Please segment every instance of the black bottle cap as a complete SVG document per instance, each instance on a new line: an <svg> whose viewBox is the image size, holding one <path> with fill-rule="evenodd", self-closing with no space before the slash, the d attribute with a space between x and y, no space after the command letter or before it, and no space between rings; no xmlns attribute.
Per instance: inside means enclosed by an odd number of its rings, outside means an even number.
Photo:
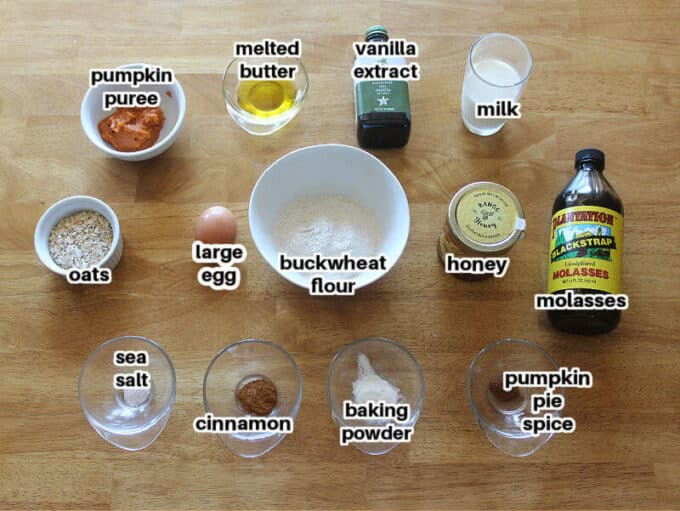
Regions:
<svg viewBox="0 0 680 511"><path fill-rule="evenodd" d="M384 26L380 25L375 25L370 27L366 30L365 37L365 41L369 42L372 41L384 41L388 40L388 31Z"/></svg>
<svg viewBox="0 0 680 511"><path fill-rule="evenodd" d="M598 171L603 171L605 166L605 154L600 150L592 148L589 148L580 150L576 153L575 160L575 166L577 169L583 163L588 162L592 164Z"/></svg>

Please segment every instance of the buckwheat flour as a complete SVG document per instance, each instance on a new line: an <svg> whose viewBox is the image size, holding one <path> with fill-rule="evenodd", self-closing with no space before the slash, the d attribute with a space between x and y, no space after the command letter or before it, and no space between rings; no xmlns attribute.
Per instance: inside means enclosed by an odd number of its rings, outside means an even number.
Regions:
<svg viewBox="0 0 680 511"><path fill-rule="evenodd" d="M375 256L382 242L382 233L373 213L359 203L342 195L321 195L294 200L283 208L274 234L280 251L294 257L313 256L316 252L326 257L335 257L347 253L355 257ZM332 278L352 278L352 274L336 274Z"/></svg>

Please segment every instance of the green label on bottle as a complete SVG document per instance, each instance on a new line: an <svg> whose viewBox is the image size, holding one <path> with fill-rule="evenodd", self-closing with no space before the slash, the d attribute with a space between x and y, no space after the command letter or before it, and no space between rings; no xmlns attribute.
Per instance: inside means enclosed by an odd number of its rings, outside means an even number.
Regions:
<svg viewBox="0 0 680 511"><path fill-rule="evenodd" d="M357 115L375 112L403 112L410 113L408 86L406 81L381 80L379 81L361 81L356 84Z"/></svg>

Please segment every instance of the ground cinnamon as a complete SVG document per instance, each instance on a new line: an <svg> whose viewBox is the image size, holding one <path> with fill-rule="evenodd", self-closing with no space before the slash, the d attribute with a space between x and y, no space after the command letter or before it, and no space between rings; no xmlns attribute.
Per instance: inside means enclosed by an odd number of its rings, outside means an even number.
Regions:
<svg viewBox="0 0 680 511"><path fill-rule="evenodd" d="M238 390L237 396L242 408L245 412L261 416L269 415L277 405L277 387L269 380L262 378L250 382L246 384Z"/></svg>

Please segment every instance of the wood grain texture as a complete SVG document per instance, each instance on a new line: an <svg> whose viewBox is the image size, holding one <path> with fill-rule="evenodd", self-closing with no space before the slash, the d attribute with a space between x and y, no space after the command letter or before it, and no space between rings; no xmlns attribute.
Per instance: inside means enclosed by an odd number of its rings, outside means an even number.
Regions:
<svg viewBox="0 0 680 511"><path fill-rule="evenodd" d="M213 1L89 2L0 0L0 361L0 509L680 509L680 343L680 271L678 264L680 201L680 3L675 1L544 0L421 1ZM422 79L411 86L413 133L405 149L373 152L393 170L407 191L412 213L410 240L402 259L388 276L350 299L315 299L279 278L258 255L248 231L247 206L251 189L263 169L280 156L299 147L330 142L355 145L351 83L352 42L377 21L385 24L393 35L420 43ZM582 338L554 332L533 306L533 295L544 288L551 202L572 174L574 151L587 146L601 147L607 154L607 174L624 201L626 214L623 282L632 302L618 329L605 337ZM495 450L479 432L465 397L465 374L472 357L489 342L506 337L528 338L545 346L560 363L593 371L595 388L568 393L567 410L579 423L574 435L557 437L530 459L512 459ZM277 341L295 356L304 377L304 396L294 434L265 457L247 462L232 454L214 437L192 433L192 418L202 413L201 383L210 359L224 345L249 336ZM325 377L332 355L348 341L377 334L406 344L421 362L426 378L426 404L412 443L376 459L339 445L325 399ZM163 344L177 368L178 397L167 428L150 449L126 454L103 441L88 424L77 401L77 377L86 356L104 340L124 334L144 335ZM185 90L188 107L184 130L170 151L151 161L132 165L107 158L86 140L78 118L89 69L141 61L174 68ZM509 186L524 203L528 224L527 237L515 247L509 274L503 280L469 283L445 276L433 248L451 195L462 185L485 178ZM220 79L234 41L266 38L303 38L303 58L311 79L310 93L299 116L281 132L262 139L243 133L227 115L220 94ZM118 212L126 249L111 286L72 287L42 267L33 250L33 229L49 204L74 193L104 198ZM460 93L466 54L476 35L495 31L516 33L534 52L536 67L522 99L524 116L490 138L473 137L460 123ZM195 217L211 204L226 204L237 213L242 241L250 252L239 291L219 294L198 285L189 253Z"/></svg>

